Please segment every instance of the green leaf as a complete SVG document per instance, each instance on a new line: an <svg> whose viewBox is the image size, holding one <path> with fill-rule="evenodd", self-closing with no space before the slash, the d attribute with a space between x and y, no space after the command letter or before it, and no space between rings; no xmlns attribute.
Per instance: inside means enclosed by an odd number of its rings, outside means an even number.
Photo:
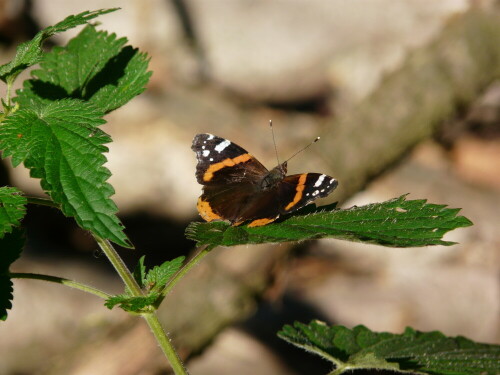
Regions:
<svg viewBox="0 0 500 375"><path fill-rule="evenodd" d="M86 11L76 15L69 16L57 24L46 28L37 33L31 41L24 42L17 47L16 55L12 61L4 65L0 66L0 79L5 82L13 82L19 73L31 66L39 62L43 56L43 52L41 48L44 41L48 38L56 34L86 23L97 16L112 12L119 8L112 9L105 9L93 11Z"/></svg>
<svg viewBox="0 0 500 375"><path fill-rule="evenodd" d="M111 309L117 305L125 311L141 313L146 307L150 306L159 298L159 294L155 293L152 293L146 296L134 297L126 294L118 295L114 296L110 298L105 302L105 306Z"/></svg>
<svg viewBox="0 0 500 375"><path fill-rule="evenodd" d="M7 233L11 233L13 227L16 227L20 225L20 220L25 216L27 200L18 189L11 187L0 187L0 239Z"/></svg>
<svg viewBox="0 0 500 375"><path fill-rule="evenodd" d="M125 247L132 247L123 231L123 226L116 216L117 207L110 198L115 190L106 182L111 173L102 165L107 161L103 153L109 150L103 145L111 140L109 136L96 127L106 122L101 118L103 114L90 105L77 100L66 99L33 109L20 109L6 118L0 129L0 149L4 150L2 157L12 156L12 162L15 167L22 162L29 169L31 177L40 178L42 187L61 208L65 215L74 217L81 227Z"/></svg>
<svg viewBox="0 0 500 375"><path fill-rule="evenodd" d="M462 216L456 216L460 209L450 209L443 205L429 204L424 200L406 200L406 195L385 202L370 204L365 206L346 209L333 209L329 207L321 207L311 214L290 216L271 224L259 227L237 226L230 226L227 222L191 223L186 230L186 236L190 239L196 241L198 246L207 245L211 247L274 242L300 241L309 239L332 238L362 242L394 247L410 247L434 245L453 245L455 242L443 241L442 236L449 231L458 228L472 225L471 221Z"/></svg>
<svg viewBox="0 0 500 375"><path fill-rule="evenodd" d="M133 276L135 280L138 284L140 288L143 288L145 284L146 272L146 267L144 264L145 255L144 257L143 255L140 259L133 272Z"/></svg>
<svg viewBox="0 0 500 375"><path fill-rule="evenodd" d="M170 261L165 261L162 265L153 267L154 268L150 269L146 276L144 285L148 286L148 288L154 292L159 292L167 283L177 272L181 268L185 258L184 256L180 256Z"/></svg>
<svg viewBox="0 0 500 375"><path fill-rule="evenodd" d="M165 262L159 266L155 266L147 272L144 263L145 256L142 256L139 261L133 273L135 279L141 288L146 288L147 290L155 293L160 291L182 266L185 257L181 256L170 261Z"/></svg>
<svg viewBox="0 0 500 375"><path fill-rule="evenodd" d="M77 98L92 103L104 113L109 112L123 105L137 95L143 92L151 74L147 69L149 60L146 55L129 46L125 46L126 38L117 39L116 34L109 34L104 31L96 31L94 27L89 25L65 47L55 47L51 52L46 54L40 65L41 69L32 72L33 79L26 80L22 90L18 90L18 96L15 100L22 108L65 98Z"/></svg>
<svg viewBox="0 0 500 375"><path fill-rule="evenodd" d="M403 334L394 334L385 332L379 333L373 332L363 326L357 326L351 329L341 326L329 326L316 320L307 325L295 321L293 326L287 325L278 333L279 337L295 345L318 355L335 364L335 370L329 374L341 374L358 369L389 370L398 373L407 373L455 375L489 375L498 374L500 370L500 346L495 345L476 343L463 337L450 338L437 331L424 333L407 328Z"/></svg>
<svg viewBox="0 0 500 375"><path fill-rule="evenodd" d="M9 267L14 261L18 259L24 246L25 239L23 229L17 228L0 239L0 320L6 321L8 315L7 310L12 309L13 289L13 284L9 275Z"/></svg>

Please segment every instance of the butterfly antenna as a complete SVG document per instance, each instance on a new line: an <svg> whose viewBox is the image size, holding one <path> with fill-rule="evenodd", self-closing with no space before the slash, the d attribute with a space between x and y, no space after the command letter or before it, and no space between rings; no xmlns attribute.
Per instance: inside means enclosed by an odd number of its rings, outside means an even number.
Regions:
<svg viewBox="0 0 500 375"><path fill-rule="evenodd" d="M320 140L320 138L319 136L316 138L311 142L303 148L296 152L290 157L288 159L287 158L285 162L287 162L294 157L308 148L315 143Z"/></svg>
<svg viewBox="0 0 500 375"><path fill-rule="evenodd" d="M273 141L275 152L278 164L279 166L280 164L277 149L275 139L273 127L272 122L272 120L269 120L269 125L271 129Z"/></svg>

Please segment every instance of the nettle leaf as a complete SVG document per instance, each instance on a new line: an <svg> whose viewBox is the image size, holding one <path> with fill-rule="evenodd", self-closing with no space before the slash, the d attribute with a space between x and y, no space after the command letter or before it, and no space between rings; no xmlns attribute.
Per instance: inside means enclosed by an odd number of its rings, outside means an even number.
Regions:
<svg viewBox="0 0 500 375"><path fill-rule="evenodd" d="M109 150L103 145L110 142L110 137L97 127L105 122L102 118L102 113L89 104L76 100L66 99L33 109L20 109L6 118L0 129L0 149L4 149L2 157L11 156L13 165L17 167L22 161L29 170L32 177L40 178L42 187L61 208L65 215L74 217L81 227L125 247L132 247L123 231L123 226L116 216L117 207L110 198L115 190L106 182L111 173L102 165L107 161L103 153Z"/></svg>
<svg viewBox="0 0 500 375"><path fill-rule="evenodd" d="M159 266L155 266L149 270L146 276L144 284L154 292L159 292L167 283L178 271L181 268L185 258L184 256L180 256L170 261L165 262Z"/></svg>
<svg viewBox="0 0 500 375"><path fill-rule="evenodd" d="M363 326L357 326L351 329L341 326L329 326L322 322L313 321L307 325L295 321L294 326L287 325L278 333L279 337L299 347L316 354L335 364L335 370L329 374L341 374L359 369L389 370L396 373L406 373L456 375L489 375L497 374L500 370L500 346L487 344L476 343L463 337L447 337L438 331L430 332L420 332L408 327L403 334L381 333L374 332Z"/></svg>
<svg viewBox="0 0 500 375"><path fill-rule="evenodd" d="M271 224L259 227L237 226L231 226L225 222L203 223L199 222L191 223L186 230L186 236L190 239L196 241L198 246L205 245L210 247L221 246L233 246L241 244L296 241L324 238L332 238L369 243L394 247L412 247L434 245L452 245L456 243L442 240L443 235L451 230L472 225L470 220L462 216L456 216L461 209L450 209L443 205L430 204L425 200L406 200L406 195L380 203L346 209L336 209L329 207L321 207L311 214L290 216Z"/></svg>
<svg viewBox="0 0 500 375"><path fill-rule="evenodd" d="M22 107L32 106L66 98L77 98L92 103L104 113L109 112L123 105L137 95L143 92L152 72L147 71L149 60L147 55L129 46L125 46L127 38L117 38L115 34L109 34L104 31L98 31L92 26L88 25L64 47L56 47L50 52L46 54L40 65L41 69L35 70L31 73L34 78L24 82L23 90L17 90L18 96L14 99Z"/></svg>
<svg viewBox="0 0 500 375"><path fill-rule="evenodd" d="M146 267L144 263L145 257L146 256L142 256L139 260L139 261L133 272L133 276L135 280L138 284L140 288L143 288L145 284L146 276Z"/></svg>
<svg viewBox="0 0 500 375"><path fill-rule="evenodd" d="M113 296L106 301L105 305L110 309L117 305L126 311L139 313L144 312L146 308L155 309L154 305L160 298L160 293L167 283L181 267L186 257L182 256L166 262L147 271L144 262L145 257L142 255L133 273L134 278L145 294L144 296L133 296L128 289L124 294Z"/></svg>
<svg viewBox="0 0 500 375"><path fill-rule="evenodd" d="M147 84L151 76L152 72L147 70L149 62L149 57L144 53L140 53L138 49L127 46L122 49L118 55L111 59L97 77L88 85L91 96L89 100L106 113L120 107L144 91Z"/></svg>
<svg viewBox="0 0 500 375"><path fill-rule="evenodd" d="M33 39L19 45L16 50L16 55L12 61L4 65L0 66L0 79L5 82L13 82L19 73L31 66L37 63L42 59L43 53L41 48L44 41L48 38L56 34L86 23L97 16L112 12L119 8L112 9L105 9L93 11L86 11L76 15L69 16L57 24L46 28L37 33Z"/></svg>
<svg viewBox="0 0 500 375"><path fill-rule="evenodd" d="M126 311L139 313L145 308L152 305L159 297L159 294L155 293L151 293L146 296L137 297L131 296L127 294L117 295L110 298L105 302L105 306L111 309L118 304L120 308Z"/></svg>
<svg viewBox="0 0 500 375"><path fill-rule="evenodd" d="M13 285L9 273L9 268L12 263L19 258L20 255L24 246L25 239L24 232L21 228L16 228L11 232L0 238L0 320L6 321L8 313L7 310L12 309L13 291Z"/></svg>
<svg viewBox="0 0 500 375"><path fill-rule="evenodd" d="M21 193L21 191L13 187L0 187L0 239L7 233L11 233L13 227L16 227L20 225L20 220L25 216L27 200Z"/></svg>
<svg viewBox="0 0 500 375"><path fill-rule="evenodd" d="M178 271L181 267L186 257L182 256L178 257L170 261L165 262L159 266L155 266L151 269L147 271L144 262L145 257L143 255L139 260L139 261L133 273L135 279L141 288L145 288L146 291L155 292L153 293L159 292Z"/></svg>

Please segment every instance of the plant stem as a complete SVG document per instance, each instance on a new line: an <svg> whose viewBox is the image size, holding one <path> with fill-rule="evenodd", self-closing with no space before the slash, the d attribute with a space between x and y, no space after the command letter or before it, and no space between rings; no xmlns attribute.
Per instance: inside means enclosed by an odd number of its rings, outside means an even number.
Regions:
<svg viewBox="0 0 500 375"><path fill-rule="evenodd" d="M14 82L10 79L7 79L6 99L5 102L8 108L11 106L11 94L13 83Z"/></svg>
<svg viewBox="0 0 500 375"><path fill-rule="evenodd" d="M144 295L141 289L125 264L114 248L109 241L98 236L94 234L93 235L98 244L109 260L119 275L122 279L126 286L133 296L139 297Z"/></svg>
<svg viewBox="0 0 500 375"><path fill-rule="evenodd" d="M176 375L189 375L165 331L163 329L155 312L141 314L146 321L170 364ZM143 292L130 271L109 241L93 234L94 238L113 266L121 278L132 295L137 297L144 296ZM60 278L40 275L41 276L32 278L43 278L44 280L57 282L93 293L107 299L111 297L105 293L72 281ZM169 291L175 284L201 257L203 249L175 276L171 287L169 284ZM28 203L48 206L53 207L59 207L52 200L42 198L28 197ZM31 274L11 274L20 277L24 277L21 275L33 275Z"/></svg>
<svg viewBox="0 0 500 375"><path fill-rule="evenodd" d="M187 371L184 367L180 358L176 352L166 333L163 329L159 321L155 312L142 314L154 335L157 341L173 369L176 375L188 375ZM94 234L93 235L97 242L112 264L124 282L126 286L133 296L144 296L144 294L131 273L124 263L123 261L109 241Z"/></svg>
<svg viewBox="0 0 500 375"><path fill-rule="evenodd" d="M50 199L44 198L32 197L26 196L28 204L34 204L52 207L57 208L59 208L59 205L58 205Z"/></svg>
<svg viewBox="0 0 500 375"><path fill-rule="evenodd" d="M93 294L99 297L104 299L108 299L111 295L93 287L71 280L65 278L47 275L31 273L11 273L8 275L12 278L23 279L33 279L40 280L57 283L71 287L86 292Z"/></svg>
<svg viewBox="0 0 500 375"><path fill-rule="evenodd" d="M187 369L183 365L181 360L174 348L168 336L162 327L155 312L150 313L146 313L142 315L148 324L158 343L168 360L174 371L175 375L188 375Z"/></svg>
<svg viewBox="0 0 500 375"><path fill-rule="evenodd" d="M175 275L168 283L162 291L161 296L154 305L158 308L161 303L166 296L185 275L189 271L204 257L210 252L212 248L207 245L203 245L196 254L196 255L191 258Z"/></svg>

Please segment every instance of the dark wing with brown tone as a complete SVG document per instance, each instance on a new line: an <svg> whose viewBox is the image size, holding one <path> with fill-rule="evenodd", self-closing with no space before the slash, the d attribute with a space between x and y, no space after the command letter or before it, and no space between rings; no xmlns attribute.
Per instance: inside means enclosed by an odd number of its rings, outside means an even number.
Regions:
<svg viewBox="0 0 500 375"><path fill-rule="evenodd" d="M196 152L197 159L196 176L199 183L203 185L203 195L199 198L197 207L201 217L207 221L219 219L228 220L234 223L238 221L241 215L241 210L251 201L263 178L268 174L268 170L254 157L241 147L223 138L210 134L197 134L193 141L192 150Z"/></svg>
<svg viewBox="0 0 500 375"><path fill-rule="evenodd" d="M233 184L243 182L253 182L258 181L269 172L259 161L245 150L236 144L226 139L209 134L199 134L195 136L192 145L192 150L196 152L197 159L196 176L198 183L205 185L222 185Z"/></svg>
<svg viewBox="0 0 500 375"><path fill-rule="evenodd" d="M281 215L292 212L302 207L318 198L327 196L337 187L338 183L334 178L323 174L315 173L305 173L296 175L287 176L272 188L268 190L250 190L242 194L242 190L238 189L233 192L227 191L223 194L232 194L233 198L238 205L238 209L231 212L225 212L226 215L232 215L230 220L234 223L240 223L246 221L252 221L247 225L250 227L260 226L268 224L274 221Z"/></svg>
<svg viewBox="0 0 500 375"><path fill-rule="evenodd" d="M292 212L302 207L318 198L328 196L338 185L338 181L332 177L324 174L314 173L306 173L294 175L286 176L279 186L280 214L284 214Z"/></svg>

